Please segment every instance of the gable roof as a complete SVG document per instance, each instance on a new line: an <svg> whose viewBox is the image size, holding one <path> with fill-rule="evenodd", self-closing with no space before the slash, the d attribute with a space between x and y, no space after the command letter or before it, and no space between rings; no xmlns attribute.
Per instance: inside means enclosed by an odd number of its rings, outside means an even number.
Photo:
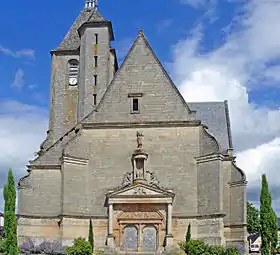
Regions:
<svg viewBox="0 0 280 255"><path fill-rule="evenodd" d="M231 131L230 121L228 108L227 101L222 102L193 102L188 104L191 109L196 111L196 118L202 122L202 124L206 125L209 131L217 140L221 148L222 153L226 153L228 149L233 149Z"/></svg>
<svg viewBox="0 0 280 255"><path fill-rule="evenodd" d="M97 107L84 119L85 122L89 122L94 120L95 113L100 111L104 108L104 104L111 102L109 99L113 90L118 86L122 86L117 92L119 92L124 85L123 81L126 80L128 75L130 80L135 73L139 73L143 74L147 73L146 67L152 65L159 70L160 74L166 81L166 87L165 91L170 91L169 96L172 95L174 104L177 106L177 111L181 113L180 120L190 119L195 120L195 112L192 111L175 85L153 50L146 38L144 34L143 30L140 30L137 37L134 42L129 51L122 64L116 73L113 79L107 88ZM165 93L161 89L156 91L150 92L150 94L156 92L158 98L160 99L161 93ZM139 63L145 58L150 62L143 67L143 63ZM133 60L138 58L140 60L135 63L133 61ZM133 71L123 74L129 69L133 70ZM169 112L172 111L170 106L169 110L167 105L166 108ZM156 81L156 73L153 77ZM162 115L167 112L162 111ZM136 86L135 91L139 88ZM169 119L172 120L173 116ZM155 86L154 84L149 86ZM148 85L149 82L146 81ZM160 81L163 83L165 81Z"/></svg>
<svg viewBox="0 0 280 255"><path fill-rule="evenodd" d="M78 32L79 27L83 25L84 23L95 22L100 23L104 22L106 23L110 22L106 20L97 9L93 8L95 9L83 9L80 14L75 21L63 40L59 46L56 50L57 51L72 50L77 50L80 46L80 38Z"/></svg>

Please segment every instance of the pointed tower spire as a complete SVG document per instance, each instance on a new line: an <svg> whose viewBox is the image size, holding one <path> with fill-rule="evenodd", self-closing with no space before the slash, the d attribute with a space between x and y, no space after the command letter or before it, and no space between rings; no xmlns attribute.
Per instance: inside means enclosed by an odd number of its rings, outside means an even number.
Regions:
<svg viewBox="0 0 280 255"><path fill-rule="evenodd" d="M95 9L99 8L98 7L98 0L86 0L85 3L85 8L90 9L94 8Z"/></svg>

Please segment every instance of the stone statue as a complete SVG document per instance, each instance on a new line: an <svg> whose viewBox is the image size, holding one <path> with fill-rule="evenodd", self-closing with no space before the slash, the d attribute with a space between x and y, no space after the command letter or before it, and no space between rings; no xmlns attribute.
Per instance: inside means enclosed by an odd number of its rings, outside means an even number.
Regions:
<svg viewBox="0 0 280 255"><path fill-rule="evenodd" d="M141 132L137 131L137 149L140 149L141 150L143 145L142 140L142 139L144 136Z"/></svg>

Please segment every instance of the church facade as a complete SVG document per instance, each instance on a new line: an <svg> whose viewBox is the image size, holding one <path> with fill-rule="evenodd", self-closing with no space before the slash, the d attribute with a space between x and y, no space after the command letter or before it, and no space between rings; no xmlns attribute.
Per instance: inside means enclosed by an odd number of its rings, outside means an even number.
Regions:
<svg viewBox="0 0 280 255"><path fill-rule="evenodd" d="M112 248L119 253L130 251L141 253L159 252L170 245L184 240L188 224L192 225L192 238L204 240L210 244L246 243L246 178L244 172L236 166L233 151L230 122L227 102L189 103L185 101L155 54L142 31L137 36L121 66L119 68L115 50L111 46L114 36L112 24L101 15L97 7L97 1L86 1L86 5L57 49L52 52L50 121L46 140L42 143L37 157L28 164L28 174L19 180L18 233L20 243L31 238L36 243L47 241L58 241L65 245L71 245L74 238L81 236L87 237L90 219L92 220L95 244L96 249Z"/></svg>

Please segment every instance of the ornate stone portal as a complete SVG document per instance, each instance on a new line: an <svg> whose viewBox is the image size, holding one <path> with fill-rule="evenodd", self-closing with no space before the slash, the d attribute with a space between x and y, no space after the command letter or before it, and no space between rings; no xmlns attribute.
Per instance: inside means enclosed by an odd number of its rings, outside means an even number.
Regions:
<svg viewBox="0 0 280 255"><path fill-rule="evenodd" d="M172 228L172 207L175 194L161 186L156 176L153 172L146 169L146 162L148 159L148 154L143 150L142 133L137 132L137 147L132 154L131 163L132 161L132 172L127 172L124 176L122 186L112 191L107 194L108 210L109 219L108 222L108 229L107 246L117 249L121 252L133 251L143 253L159 251L165 246L172 245L173 241Z"/></svg>

